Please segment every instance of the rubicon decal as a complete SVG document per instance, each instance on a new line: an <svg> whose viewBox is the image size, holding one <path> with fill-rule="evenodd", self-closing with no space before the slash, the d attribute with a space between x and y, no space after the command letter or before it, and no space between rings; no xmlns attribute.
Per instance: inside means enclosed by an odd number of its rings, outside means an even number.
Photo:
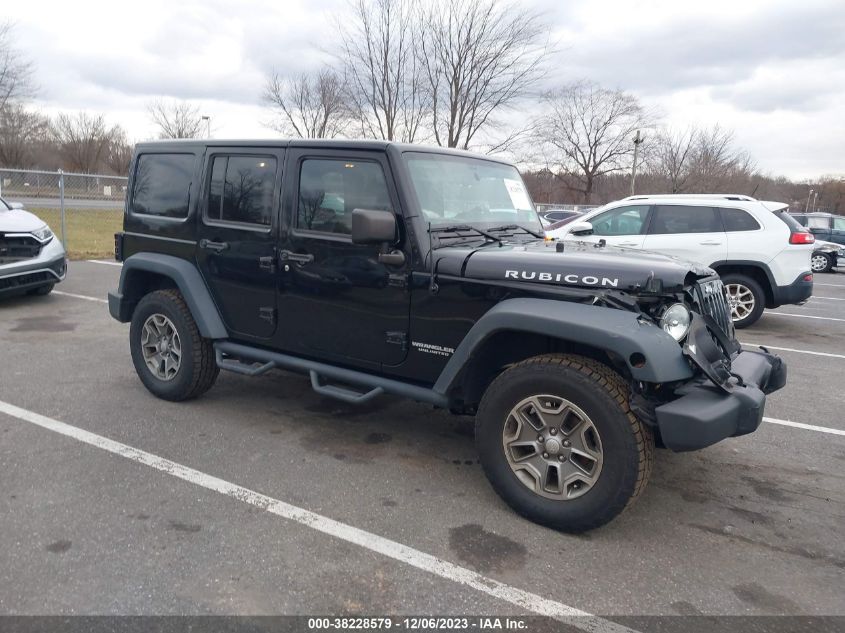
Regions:
<svg viewBox="0 0 845 633"><path fill-rule="evenodd" d="M578 285L613 287L618 287L619 279L587 275L583 276L572 274L530 271L505 270L505 279L514 279L530 281L541 281L563 283Z"/></svg>

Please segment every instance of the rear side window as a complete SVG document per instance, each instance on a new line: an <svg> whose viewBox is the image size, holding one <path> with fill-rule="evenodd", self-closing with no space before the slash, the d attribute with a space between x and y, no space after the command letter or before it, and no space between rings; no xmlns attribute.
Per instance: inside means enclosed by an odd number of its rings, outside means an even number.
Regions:
<svg viewBox="0 0 845 633"><path fill-rule="evenodd" d="M845 230L845 218L833 218L833 228L837 230Z"/></svg>
<svg viewBox="0 0 845 633"><path fill-rule="evenodd" d="M649 234L673 234L722 232L723 230L715 209L710 207L673 205L656 205L649 229Z"/></svg>
<svg viewBox="0 0 845 633"><path fill-rule="evenodd" d="M184 218L188 216L190 190L195 162L195 157L191 154L143 154L138 157L133 186L131 209L132 213L175 218Z"/></svg>
<svg viewBox="0 0 845 633"><path fill-rule="evenodd" d="M729 232L758 230L760 226L756 220L748 213L742 210L733 208L720 208L720 212L724 226L725 231Z"/></svg>
<svg viewBox="0 0 845 633"><path fill-rule="evenodd" d="M271 224L276 166L276 159L272 156L214 156L212 164L207 214L208 220L266 226Z"/></svg>

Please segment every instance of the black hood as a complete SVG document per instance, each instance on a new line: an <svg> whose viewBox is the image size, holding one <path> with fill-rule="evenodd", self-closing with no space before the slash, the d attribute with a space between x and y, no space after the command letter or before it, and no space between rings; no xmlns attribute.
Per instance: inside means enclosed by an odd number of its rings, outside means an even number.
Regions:
<svg viewBox="0 0 845 633"><path fill-rule="evenodd" d="M592 243L565 241L562 253L557 250L559 242L538 241L523 243L506 243L501 246L495 243L441 247L434 251L437 273L481 280L548 284L563 287L614 289L630 292L650 289L667 292L676 292L682 289L688 275L703 277L715 274L712 269L677 258L646 251L607 246L598 246Z"/></svg>

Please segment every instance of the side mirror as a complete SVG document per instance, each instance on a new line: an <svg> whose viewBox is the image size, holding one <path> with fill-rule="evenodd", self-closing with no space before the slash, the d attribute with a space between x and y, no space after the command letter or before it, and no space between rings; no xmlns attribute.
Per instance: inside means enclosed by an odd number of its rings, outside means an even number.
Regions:
<svg viewBox="0 0 845 633"><path fill-rule="evenodd" d="M593 227L591 223L586 221L580 221L572 224L569 233L580 236L584 236L593 234Z"/></svg>
<svg viewBox="0 0 845 633"><path fill-rule="evenodd" d="M19 209L24 209L24 204L20 202L9 202L8 204L9 208L14 210Z"/></svg>
<svg viewBox="0 0 845 633"><path fill-rule="evenodd" d="M362 209L353 209L351 220L351 238L353 243L360 244L374 244L393 243L396 238L397 223L394 213L390 211Z"/></svg>

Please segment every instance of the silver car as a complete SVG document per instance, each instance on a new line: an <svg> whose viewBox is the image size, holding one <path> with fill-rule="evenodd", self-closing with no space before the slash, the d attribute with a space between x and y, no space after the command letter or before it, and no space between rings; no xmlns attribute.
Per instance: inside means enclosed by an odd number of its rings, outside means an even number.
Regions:
<svg viewBox="0 0 845 633"><path fill-rule="evenodd" d="M54 285L65 278L67 267L66 252L61 242L54 235L46 223L33 214L25 211L20 203L8 203L0 198L0 297L21 293L46 295L53 289Z"/></svg>

